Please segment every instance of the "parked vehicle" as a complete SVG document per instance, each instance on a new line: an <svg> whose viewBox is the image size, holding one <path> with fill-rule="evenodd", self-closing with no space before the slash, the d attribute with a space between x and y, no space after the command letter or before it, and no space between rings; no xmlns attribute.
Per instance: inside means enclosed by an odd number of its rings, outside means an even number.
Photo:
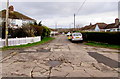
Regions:
<svg viewBox="0 0 120 79"><path fill-rule="evenodd" d="M71 33L69 32L66 34L68 39L70 40L71 38Z"/></svg>
<svg viewBox="0 0 120 79"><path fill-rule="evenodd" d="M71 33L69 32L65 35L70 36Z"/></svg>
<svg viewBox="0 0 120 79"><path fill-rule="evenodd" d="M83 41L83 38L81 33L72 33L70 36L70 40L73 42L74 41Z"/></svg>

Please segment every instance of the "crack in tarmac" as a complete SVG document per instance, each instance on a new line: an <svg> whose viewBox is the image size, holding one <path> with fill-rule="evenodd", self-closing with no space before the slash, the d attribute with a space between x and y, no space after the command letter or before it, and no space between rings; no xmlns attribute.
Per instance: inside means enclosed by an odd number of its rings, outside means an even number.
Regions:
<svg viewBox="0 0 120 79"><path fill-rule="evenodd" d="M47 79L50 79L51 77L51 72L53 67L50 67L49 70L49 74Z"/></svg>
<svg viewBox="0 0 120 79"><path fill-rule="evenodd" d="M17 52L13 52L11 53L9 54L11 55L4 57L4 58L0 60L0 63L4 63L2 62L5 61L9 59L18 54Z"/></svg>
<svg viewBox="0 0 120 79"><path fill-rule="evenodd" d="M68 73L63 77L67 77L70 73Z"/></svg>
<svg viewBox="0 0 120 79"><path fill-rule="evenodd" d="M33 71L35 67L33 67L33 68L30 73L31 73L31 78L33 78Z"/></svg>
<svg viewBox="0 0 120 79"><path fill-rule="evenodd" d="M95 68L100 71L101 70L97 67L96 67L94 63L90 64Z"/></svg>
<svg viewBox="0 0 120 79"><path fill-rule="evenodd" d="M92 77L95 77L89 73L84 69L84 72L88 74Z"/></svg>
<svg viewBox="0 0 120 79"><path fill-rule="evenodd" d="M47 64L44 62L47 62L51 60L57 60L62 62L58 67L57 65L58 68L62 68L62 66L68 67L67 66L69 65L71 70L73 70L74 71L76 67L81 67L83 62L77 63L79 64L74 64L72 60L74 59L75 54L73 52L69 51L70 52L66 54L64 51L60 52L62 55L59 55L58 51L56 54L56 51L52 51L48 52L47 54L44 55L46 56L32 61L35 63L32 63L36 65L37 66L33 66L32 71L31 69L30 74L31 78L34 78L35 77L34 72L36 71L34 71L36 68L37 67L41 69L37 71L41 74L42 74L42 75L47 73L47 79L50 79L51 77L51 75L53 71L51 70L53 70L57 71L62 72L62 70L57 69L56 66L54 67L49 67L48 65L48 69L44 67L40 66L43 64L43 66ZM97 67L96 67L94 63L93 63L89 65L93 65L91 66L93 67L97 70L101 71L101 69ZM48 44L46 45L41 48L45 47L47 49L51 48L51 49L53 48L49 45L51 44ZM13 61L13 62L8 65L10 65L16 62L23 62L24 64L24 61L20 60L17 60ZM87 73L86 69L84 69L84 72L92 77L94 77L94 75L91 75L88 71ZM14 52L13 55L13 56L9 56L5 58L2 59L5 60L6 58L6 60L11 58L11 57L15 56L17 54L14 55ZM70 44L67 44L68 49L67 47L67 49L72 50L71 48L73 47L70 48ZM68 71L66 75L66 72L64 77L66 77L71 74L69 73ZM83 55L85 58L85 54L82 54L82 57ZM21 59L26 59L23 57L21 57ZM61 41L62 40L57 40L57 42ZM55 46L55 43L52 45ZM78 45L79 44L75 45L78 46ZM71 55L70 56L70 57L67 56ZM98 61L97 64L99 64ZM78 65L80 66L75 66ZM39 49L38 47L37 49ZM81 54L78 54L80 55L81 55ZM54 68L55 68L56 68L55 70ZM63 64L64 63L66 64Z"/></svg>

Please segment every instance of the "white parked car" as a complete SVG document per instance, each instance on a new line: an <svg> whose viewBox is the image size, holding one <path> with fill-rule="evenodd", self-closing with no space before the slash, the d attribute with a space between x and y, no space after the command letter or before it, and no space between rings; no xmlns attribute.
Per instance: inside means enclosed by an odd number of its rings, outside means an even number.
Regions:
<svg viewBox="0 0 120 79"><path fill-rule="evenodd" d="M71 41L83 41L83 38L81 33L72 33L71 36Z"/></svg>

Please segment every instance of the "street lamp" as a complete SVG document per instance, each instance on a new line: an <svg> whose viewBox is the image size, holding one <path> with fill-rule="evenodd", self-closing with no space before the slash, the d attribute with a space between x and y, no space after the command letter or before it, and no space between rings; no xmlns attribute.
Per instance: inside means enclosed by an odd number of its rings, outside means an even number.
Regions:
<svg viewBox="0 0 120 79"><path fill-rule="evenodd" d="M6 11L6 25L5 30L6 28L5 35L5 46L8 46L8 23L9 11L9 0L7 0L7 4Z"/></svg>

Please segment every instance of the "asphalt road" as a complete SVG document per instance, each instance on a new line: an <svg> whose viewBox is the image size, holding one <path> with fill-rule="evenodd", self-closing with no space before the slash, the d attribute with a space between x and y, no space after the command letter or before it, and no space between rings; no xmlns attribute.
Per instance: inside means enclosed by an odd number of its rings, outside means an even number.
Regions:
<svg viewBox="0 0 120 79"><path fill-rule="evenodd" d="M110 77L109 79L113 77L119 77L119 74L117 73L120 73L119 68L120 68L119 64L120 62L118 58L118 55L120 54L116 53L120 51L111 49L95 47L85 45L81 43L71 43L67 38L65 35L60 35L55 37L56 39L49 43L32 47L23 49L13 50L9 50L2 52L3 54L3 58L0 60L2 64L2 76L5 77L46 77L50 79L52 77L86 77L84 78L91 77L89 78L95 77L95 78L99 77L102 79L102 77Z"/></svg>

